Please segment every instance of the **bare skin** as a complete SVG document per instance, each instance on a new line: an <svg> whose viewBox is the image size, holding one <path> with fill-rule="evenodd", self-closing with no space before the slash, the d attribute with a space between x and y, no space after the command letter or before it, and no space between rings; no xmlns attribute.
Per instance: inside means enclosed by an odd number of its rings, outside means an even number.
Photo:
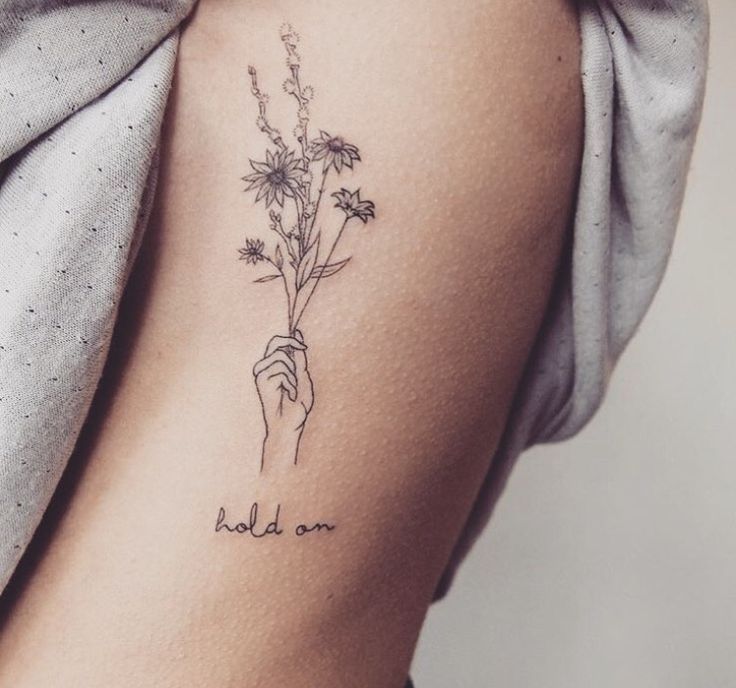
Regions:
<svg viewBox="0 0 736 688"><path fill-rule="evenodd" d="M445 2L408 3L331 0L319 3L204 0L182 38L177 73L164 131L161 174L156 207L122 311L107 376L37 550L16 581L0 639L0 688L136 687L197 688L402 688L427 606L490 461L552 287L575 197L582 126L577 16L565 0ZM345 239L345 250L356 257L328 286L320 285L298 325L306 350L293 343L266 363L280 370L278 393L304 403L310 419L301 436L298 465L260 475L265 410L275 400L268 376L254 382L254 365L279 350L272 337L287 335L282 291L253 282L235 250L263 217L239 180L264 144L255 127L246 67L256 61L278 119L289 107L278 103L284 60L277 36L282 21L292 22L304 39L302 55L316 90L313 118L332 123L361 146L362 163L350 182L369 191L378 209L376 220ZM283 530L300 523L330 522L337 528L297 537L255 537L214 529L219 507L226 506L228 520L245 522L255 501L265 525L279 504Z"/></svg>

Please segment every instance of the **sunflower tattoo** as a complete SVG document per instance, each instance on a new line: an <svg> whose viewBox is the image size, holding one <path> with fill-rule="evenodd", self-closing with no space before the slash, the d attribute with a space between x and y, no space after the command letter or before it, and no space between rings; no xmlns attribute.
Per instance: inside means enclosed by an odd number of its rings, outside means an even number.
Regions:
<svg viewBox="0 0 736 688"><path fill-rule="evenodd" d="M297 463L300 439L314 401L314 390L307 363L307 347L299 323L320 282L343 269L351 258L334 259L334 255L345 230L356 221L363 225L375 217L375 203L362 198L360 189L341 188L329 194L335 204L324 203L332 178L352 169L361 159L359 149L341 136L334 136L321 129L315 138L310 138L310 104L314 97L313 87L302 84L301 58L297 50L299 36L290 25L283 25L280 36L286 52L288 74L282 90L296 102L296 123L288 139L269 120L267 110L269 96L260 89L256 68L249 66L250 89L258 107L256 126L269 140L263 160L250 160L251 171L242 178L246 192L255 192L255 204L262 203L268 212L269 247L262 238L247 237L238 258L253 267L266 266L270 269L255 279L257 283L280 281L285 295L287 332L272 337L266 347L264 355L254 366L253 374L264 417L265 433L261 455L261 471L271 464L285 462ZM335 209L340 211L337 223L332 219Z"/></svg>

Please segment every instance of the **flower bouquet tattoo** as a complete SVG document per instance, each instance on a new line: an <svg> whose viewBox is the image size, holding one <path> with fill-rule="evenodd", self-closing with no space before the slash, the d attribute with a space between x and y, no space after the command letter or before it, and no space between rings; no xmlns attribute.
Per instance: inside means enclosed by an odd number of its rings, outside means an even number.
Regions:
<svg viewBox="0 0 736 688"><path fill-rule="evenodd" d="M268 464L288 458L297 463L300 438L314 400L313 386L308 370L304 337L298 328L304 312L321 281L336 274L346 266L350 258L334 259L335 251L347 226L352 223L366 224L374 216L374 202L361 199L360 190L343 188L326 195L331 181L361 160L357 147L322 130L310 138L310 103L314 96L313 87L301 84L301 59L297 51L299 36L288 24L281 31L289 75L283 84L284 92L295 99L296 125L293 131L293 143L272 126L267 115L268 96L259 87L255 67L249 67L251 91L258 104L257 127L268 137L270 144L263 161L250 160L252 171L241 179L247 184L245 191L255 193L255 203L262 202L268 211L269 242L258 238L246 238L244 247L239 249L240 259L254 267L270 268L254 280L257 284L280 280L285 294L288 329L286 334L274 336L268 343L263 358L256 363L253 370L266 428L261 459L261 471ZM340 219L336 228L323 234L324 224L334 212ZM325 204L327 197L335 200Z"/></svg>

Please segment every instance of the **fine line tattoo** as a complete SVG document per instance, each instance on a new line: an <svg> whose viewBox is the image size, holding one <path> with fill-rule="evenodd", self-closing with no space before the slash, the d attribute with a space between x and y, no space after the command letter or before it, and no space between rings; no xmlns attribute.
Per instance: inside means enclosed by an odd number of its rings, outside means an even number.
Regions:
<svg viewBox="0 0 736 688"><path fill-rule="evenodd" d="M335 252L347 226L375 218L374 202L362 199L359 187L353 190L343 187L329 194L331 180L361 161L359 149L342 138L321 130L310 138L310 104L314 97L313 87L302 83L301 58L297 50L299 36L288 23L281 28L281 40L285 48L288 76L283 83L283 91L296 102L296 123L292 137L286 138L272 125L267 112L269 97L259 86L256 68L248 67L251 89L258 106L257 126L269 139L263 161L250 160L251 172L242 178L247 192L256 191L255 203L263 202L268 212L268 240L247 236L238 257L250 266L270 268L253 281L258 283L280 282L285 293L287 334L272 337L266 347L264 355L253 367L256 388L261 404L265 427L260 466L261 471L270 463L288 458L291 463L297 464L301 436L314 402L314 389L308 369L305 339L298 326L321 280L336 274L346 266L351 257L336 259ZM332 198L335 202L325 208L325 198Z"/></svg>
<svg viewBox="0 0 736 688"><path fill-rule="evenodd" d="M281 504L277 504L270 521L264 522L268 516L262 519L259 503L254 501L249 511L247 520L237 521L229 520L225 507L219 508L215 525L215 532L231 533L248 536L255 539L259 539L269 536L280 536L290 532L299 538L313 533L329 533L335 530L337 526L335 524L321 521L299 522L294 527L289 527L281 521Z"/></svg>

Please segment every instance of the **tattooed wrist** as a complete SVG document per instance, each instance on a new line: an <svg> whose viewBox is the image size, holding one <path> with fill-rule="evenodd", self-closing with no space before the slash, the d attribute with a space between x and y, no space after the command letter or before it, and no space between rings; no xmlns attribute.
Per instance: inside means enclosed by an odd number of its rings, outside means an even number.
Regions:
<svg viewBox="0 0 736 688"><path fill-rule="evenodd" d="M269 433L264 437L262 452L262 460L261 471L267 471L274 468L291 465L296 463L298 454L299 444L301 439L302 429L280 433Z"/></svg>

